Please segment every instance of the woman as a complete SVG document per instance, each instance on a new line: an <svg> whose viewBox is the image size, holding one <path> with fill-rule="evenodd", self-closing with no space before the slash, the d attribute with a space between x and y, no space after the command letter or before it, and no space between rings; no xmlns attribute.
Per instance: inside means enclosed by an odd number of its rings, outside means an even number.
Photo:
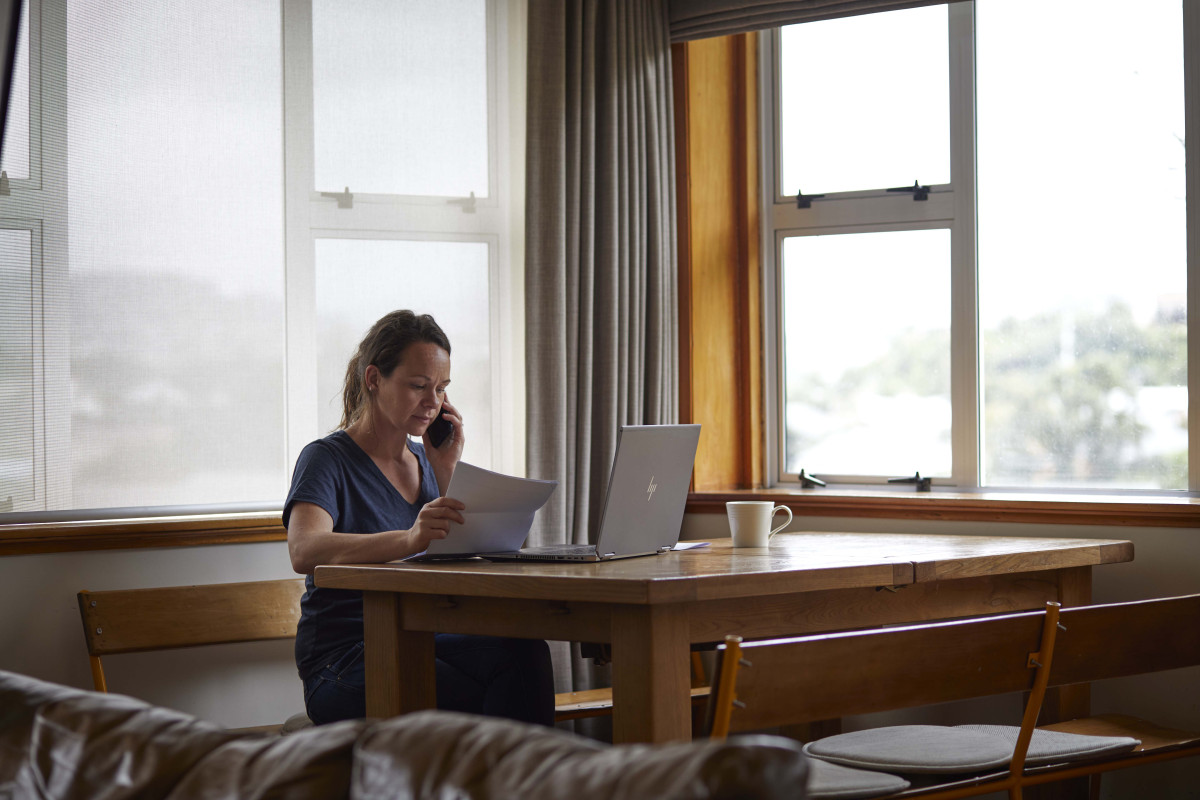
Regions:
<svg viewBox="0 0 1200 800"><path fill-rule="evenodd" d="M338 430L306 446L298 458L283 515L292 567L307 578L296 642L296 657L309 717L318 724L365 716L362 592L315 587L311 573L318 564L389 562L425 551L430 541L452 535L452 525L463 523L463 503L443 495L464 448L462 415L445 397L450 378L450 342L432 317L405 310L388 313L373 326L348 364L343 391L343 416ZM543 641L440 634L435 636L437 707L553 725L554 696L549 651ZM439 447L433 447L427 432L440 411L452 430Z"/></svg>

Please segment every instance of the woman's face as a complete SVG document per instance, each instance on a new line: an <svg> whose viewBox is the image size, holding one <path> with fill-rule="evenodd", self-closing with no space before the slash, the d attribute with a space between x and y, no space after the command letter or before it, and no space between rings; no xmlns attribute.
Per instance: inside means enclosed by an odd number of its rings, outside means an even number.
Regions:
<svg viewBox="0 0 1200 800"><path fill-rule="evenodd" d="M385 421L388 427L418 437L422 435L440 410L450 378L450 358L448 353L436 344L423 342L411 345L404 351L399 364L389 377L384 378L375 367L368 368L375 374L366 376L370 387L374 380L376 388L371 392L376 430Z"/></svg>

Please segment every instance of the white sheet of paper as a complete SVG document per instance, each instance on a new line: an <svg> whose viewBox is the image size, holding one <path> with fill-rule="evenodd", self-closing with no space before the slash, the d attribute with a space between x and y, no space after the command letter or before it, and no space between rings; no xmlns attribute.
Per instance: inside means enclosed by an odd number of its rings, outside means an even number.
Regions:
<svg viewBox="0 0 1200 800"><path fill-rule="evenodd" d="M465 503L464 525L452 524L447 538L433 541L424 555L448 555L511 551L521 548L529 531L535 514L548 500L558 485L558 481L526 479L501 474L459 461L445 495Z"/></svg>

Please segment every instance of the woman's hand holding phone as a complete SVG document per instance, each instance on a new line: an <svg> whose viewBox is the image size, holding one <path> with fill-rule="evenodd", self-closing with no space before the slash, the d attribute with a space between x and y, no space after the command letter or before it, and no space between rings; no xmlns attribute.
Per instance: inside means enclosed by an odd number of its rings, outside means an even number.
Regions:
<svg viewBox="0 0 1200 800"><path fill-rule="evenodd" d="M423 437L427 456L434 470L440 493L444 494L454 470L461 457L465 441L462 420L457 408L446 398L437 418L428 426ZM435 427L440 425L449 426L449 433L435 437Z"/></svg>

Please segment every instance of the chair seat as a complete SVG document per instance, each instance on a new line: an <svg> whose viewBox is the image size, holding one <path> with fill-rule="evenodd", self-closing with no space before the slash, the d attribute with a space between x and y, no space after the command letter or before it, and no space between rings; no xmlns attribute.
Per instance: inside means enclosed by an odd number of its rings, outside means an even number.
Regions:
<svg viewBox="0 0 1200 800"><path fill-rule="evenodd" d="M1096 736L1137 738L1140 742L1130 754L1161 752L1200 745L1200 732L1166 727L1135 717L1126 715L1111 714L1084 718L1043 726L1039 730L1063 732Z"/></svg>
<svg viewBox="0 0 1200 800"><path fill-rule="evenodd" d="M315 725L305 712L299 712L289 717L280 729L281 734L285 735L311 727Z"/></svg>
<svg viewBox="0 0 1200 800"><path fill-rule="evenodd" d="M806 796L810 800L853 800L878 797L901 791L909 787L910 783L902 777L884 772L853 768L811 757L809 761L809 776Z"/></svg>
<svg viewBox="0 0 1200 800"><path fill-rule="evenodd" d="M1026 756L1026 765L1035 766L1108 756L1130 751L1142 743L1138 739L1123 735L1094 735L1055 730L1034 729ZM994 735L1005 740L1010 750L1015 747L1020 731L1019 726L993 725L959 725L954 729Z"/></svg>
<svg viewBox="0 0 1200 800"><path fill-rule="evenodd" d="M995 769L1008 764L1012 755L1012 745L1003 738L985 733L976 733L943 726L919 725L905 725L863 730L835 735L806 744L804 750L810 756L850 767L906 774L951 774L972 773Z"/></svg>
<svg viewBox="0 0 1200 800"><path fill-rule="evenodd" d="M613 699L611 687L560 693L555 695L555 722L568 720L607 715L612 711ZM706 702L710 692L710 686L700 686L691 688L691 697L693 705L701 705Z"/></svg>

